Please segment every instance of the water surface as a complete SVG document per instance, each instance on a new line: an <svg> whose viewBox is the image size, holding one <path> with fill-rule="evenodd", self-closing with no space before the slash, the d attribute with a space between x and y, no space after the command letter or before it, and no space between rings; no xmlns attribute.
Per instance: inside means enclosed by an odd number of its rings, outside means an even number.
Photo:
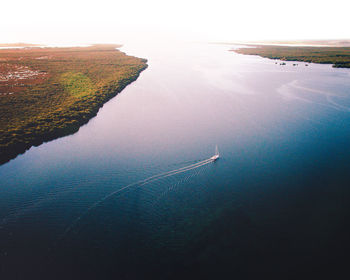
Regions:
<svg viewBox="0 0 350 280"><path fill-rule="evenodd" d="M348 237L349 204L350 70L335 69L330 66L288 62L284 67L271 60L229 52L227 46L200 44L169 45L158 44L148 46L126 45L122 50L129 54L147 58L150 65L136 81L104 106L95 117L75 134L33 148L0 168L0 275L5 279L143 279L148 275L162 279L190 276L194 279L230 276L269 275L289 271L289 275L312 274L341 271L349 248ZM213 155L215 144L219 146L221 158L217 161L142 184L143 180L152 176L198 163Z"/></svg>

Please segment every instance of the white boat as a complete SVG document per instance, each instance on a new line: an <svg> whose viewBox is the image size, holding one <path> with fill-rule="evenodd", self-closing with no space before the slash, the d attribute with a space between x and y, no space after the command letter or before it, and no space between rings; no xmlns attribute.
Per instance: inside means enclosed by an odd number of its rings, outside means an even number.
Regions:
<svg viewBox="0 0 350 280"><path fill-rule="evenodd" d="M215 160L219 159L220 155L219 154L218 146L216 144L215 155L210 158L212 161L217 161Z"/></svg>

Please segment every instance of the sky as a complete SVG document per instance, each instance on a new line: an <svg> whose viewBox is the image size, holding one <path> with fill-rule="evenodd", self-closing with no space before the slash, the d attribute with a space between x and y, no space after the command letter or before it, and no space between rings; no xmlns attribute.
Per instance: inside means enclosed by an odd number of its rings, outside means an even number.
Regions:
<svg viewBox="0 0 350 280"><path fill-rule="evenodd" d="M106 0L91 1L87 0L16 0L3 0L1 5L0 30L0 43L24 42L54 44L121 43L130 41L143 42L153 40L174 40L222 42L270 40L321 39L350 39L350 34L348 13L350 6L347 1L335 0L329 1L317 0L245 0L235 1L217 0L213 1L181 0L168 1L164 0L116 0L112 1Z"/></svg>

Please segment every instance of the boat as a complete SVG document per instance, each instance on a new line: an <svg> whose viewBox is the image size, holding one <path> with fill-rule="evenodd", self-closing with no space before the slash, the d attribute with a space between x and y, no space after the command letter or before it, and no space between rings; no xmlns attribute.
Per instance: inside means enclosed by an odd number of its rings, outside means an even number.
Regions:
<svg viewBox="0 0 350 280"><path fill-rule="evenodd" d="M215 160L219 159L220 155L219 154L218 146L216 144L215 155L210 158L212 161L217 161Z"/></svg>

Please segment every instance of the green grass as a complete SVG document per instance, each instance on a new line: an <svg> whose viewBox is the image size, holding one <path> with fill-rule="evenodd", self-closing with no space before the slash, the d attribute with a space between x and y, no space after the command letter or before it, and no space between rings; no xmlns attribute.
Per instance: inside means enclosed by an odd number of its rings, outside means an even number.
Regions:
<svg viewBox="0 0 350 280"><path fill-rule="evenodd" d="M85 95L89 95L96 91L96 89L90 78L88 77L82 73L77 72L79 73L67 72L69 73L64 73L61 77L61 82L63 85L65 90L71 95L77 97L81 97Z"/></svg>

